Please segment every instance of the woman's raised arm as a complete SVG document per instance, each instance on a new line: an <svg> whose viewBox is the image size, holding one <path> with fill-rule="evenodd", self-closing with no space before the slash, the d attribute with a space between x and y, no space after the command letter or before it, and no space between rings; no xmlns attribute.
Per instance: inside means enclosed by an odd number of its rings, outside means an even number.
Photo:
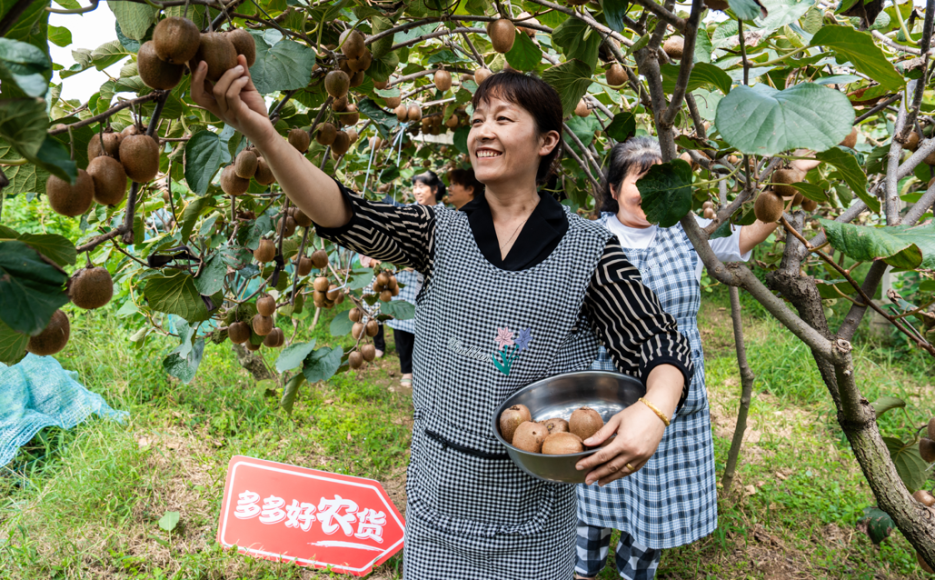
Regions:
<svg viewBox="0 0 935 580"><path fill-rule="evenodd" d="M229 70L214 84L206 80L207 65L203 60L194 72L191 87L192 99L249 139L266 161L284 192L301 211L310 217L315 224L328 228L340 228L350 221L352 213L333 179L316 167L277 133L268 117L264 98L256 89L250 76L245 57L241 55L237 57L239 65Z"/></svg>

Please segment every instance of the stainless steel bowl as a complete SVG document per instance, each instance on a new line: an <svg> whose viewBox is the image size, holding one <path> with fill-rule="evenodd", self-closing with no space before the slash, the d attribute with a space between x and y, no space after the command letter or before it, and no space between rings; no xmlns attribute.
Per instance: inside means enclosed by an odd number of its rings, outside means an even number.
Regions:
<svg viewBox="0 0 935 580"><path fill-rule="evenodd" d="M622 374L603 371L583 371L553 376L533 383L518 391L502 403L493 416L491 426L496 437L505 446L510 457L517 466L530 475L547 481L573 484L584 483L587 471L578 471L575 466L580 459L594 453L596 449L568 455L544 455L523 451L506 442L499 430L499 417L504 410L516 404L522 404L529 408L533 422L555 417L568 419L573 411L583 406L590 407L600 413L605 423L614 415L637 401L644 393L643 385L637 380Z"/></svg>

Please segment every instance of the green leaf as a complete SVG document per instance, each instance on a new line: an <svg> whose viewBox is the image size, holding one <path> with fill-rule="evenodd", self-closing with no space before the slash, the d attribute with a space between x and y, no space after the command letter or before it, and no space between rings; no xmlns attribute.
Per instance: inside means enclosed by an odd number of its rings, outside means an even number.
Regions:
<svg viewBox="0 0 935 580"><path fill-rule="evenodd" d="M746 20L754 20L758 18L767 18L768 12L758 0L728 0L730 8L739 19Z"/></svg>
<svg viewBox="0 0 935 580"><path fill-rule="evenodd" d="M768 32L775 30L787 25L795 23L815 4L815 0L770 0L766 3L769 7L768 17L756 19L756 26Z"/></svg>
<svg viewBox="0 0 935 580"><path fill-rule="evenodd" d="M286 383L280 405L286 412L291 414L293 407L295 398L304 378L303 373L297 373Z"/></svg>
<svg viewBox="0 0 935 580"><path fill-rule="evenodd" d="M369 46L374 60L380 59L389 53L394 41L394 34L391 34L374 42ZM371 21L372 30L374 35L393 28L393 22L388 18L380 16L374 16Z"/></svg>
<svg viewBox="0 0 935 580"><path fill-rule="evenodd" d="M729 219L721 223L711 235L708 239L714 239L730 237L733 233L732 225Z"/></svg>
<svg viewBox="0 0 935 580"><path fill-rule="evenodd" d="M48 120L44 100L32 98L0 101L0 137L14 147L22 156L32 159L36 157L47 135Z"/></svg>
<svg viewBox="0 0 935 580"><path fill-rule="evenodd" d="M811 83L802 83L781 91L763 84L735 87L717 106L716 126L724 140L744 154L773 155L790 149L803 148L823 151L835 146L850 133L854 116L853 107L845 95L830 88Z"/></svg>
<svg viewBox="0 0 935 580"><path fill-rule="evenodd" d="M868 193L866 188L867 178L856 158L851 154L839 147L833 147L825 151L816 154L815 158L837 168L847 184L860 199L873 211L878 213L880 209L880 204L878 199Z"/></svg>
<svg viewBox="0 0 935 580"><path fill-rule="evenodd" d="M602 41L600 35L590 29L590 25L578 18L569 18L558 27L553 30L552 39L554 45L562 50L568 60L577 59L587 64L589 68L593 70L597 63L599 48Z"/></svg>
<svg viewBox="0 0 935 580"><path fill-rule="evenodd" d="M343 311L345 312L338 313L332 321L329 328L331 335L338 337L347 335L351 330L354 323L349 318L349 311Z"/></svg>
<svg viewBox="0 0 935 580"><path fill-rule="evenodd" d="M832 50L838 55L850 61L856 70L867 75L891 91L895 91L905 86L905 81L885 55L880 47L875 44L870 33L856 30L848 26L829 25L821 28L813 37L811 41L811 46L824 46Z"/></svg>
<svg viewBox="0 0 935 580"><path fill-rule="evenodd" d="M512 48L505 55L507 61L515 70L526 71L534 70L541 61L542 57L542 51L532 40L529 36L524 33L518 32Z"/></svg>
<svg viewBox="0 0 935 580"><path fill-rule="evenodd" d="M878 545L887 538L895 527L895 524L889 515L881 510L877 507L868 507L863 510L864 516L858 520L858 524L866 522L867 526L867 533L873 543Z"/></svg>
<svg viewBox="0 0 935 580"><path fill-rule="evenodd" d="M109 7L114 14L122 32L125 36L134 40L143 40L150 27L155 23L158 13L158 9L144 3L122 2L108 2Z"/></svg>
<svg viewBox="0 0 935 580"><path fill-rule="evenodd" d="M0 362L9 365L17 364L26 354L26 348L29 337L25 334L20 333L15 331L8 326L0 318Z"/></svg>
<svg viewBox="0 0 935 580"><path fill-rule="evenodd" d="M373 101L365 98L358 103L359 112L364 116L372 120L376 125L381 134L384 139L389 139L391 130L399 125L398 118L393 114L387 113Z"/></svg>
<svg viewBox="0 0 935 580"><path fill-rule="evenodd" d="M699 27L696 39L696 43L693 58L694 64L711 62L711 55L714 49L706 29L702 27Z"/></svg>
<svg viewBox="0 0 935 580"><path fill-rule="evenodd" d="M882 396L870 404L874 408L877 418L880 417L890 410L897 408L906 408L906 402L900 398L888 396Z"/></svg>
<svg viewBox="0 0 935 580"><path fill-rule="evenodd" d="M460 127L455 130L453 137L453 144L459 152L465 155L469 153L467 146L467 141L470 131L470 127Z"/></svg>
<svg viewBox="0 0 935 580"><path fill-rule="evenodd" d="M414 318L415 310L415 306L411 303L404 300L393 300L389 302L382 303L380 310L381 313L392 317L397 320L406 320Z"/></svg>
<svg viewBox="0 0 935 580"><path fill-rule="evenodd" d="M72 43L72 38L71 31L66 27L61 27L50 25L48 31L49 41L60 47L66 47Z"/></svg>
<svg viewBox="0 0 935 580"><path fill-rule="evenodd" d="M144 295L152 309L161 312L178 315L190 323L207 319L208 311L195 285L194 280L190 274L180 271L168 276L158 276L147 279L144 291Z"/></svg>
<svg viewBox="0 0 935 580"><path fill-rule="evenodd" d="M871 261L879 259L894 267L911 270L918 267L931 268L935 263L935 224L930 224L908 228L904 226L887 226L875 227L846 224L820 218L832 247L843 252L848 256L858 261ZM927 250L923 256L923 248Z"/></svg>
<svg viewBox="0 0 935 580"><path fill-rule="evenodd" d="M180 516L179 512L171 511L165 513L158 523L161 529L170 532L175 529L179 521Z"/></svg>
<svg viewBox="0 0 935 580"><path fill-rule="evenodd" d="M35 158L26 157L31 161L53 174L62 179L72 182L77 178L77 166L75 162L71 160L69 151L61 142L46 134Z"/></svg>
<svg viewBox="0 0 935 580"><path fill-rule="evenodd" d="M626 13L629 7L629 2L624 0L601 0L600 3L609 27L618 33L623 32L626 25L625 19Z"/></svg>
<svg viewBox="0 0 935 580"><path fill-rule="evenodd" d="M28 6L14 22L7 32L3 36L9 39L24 41L34 46L47 53L47 32L49 13L44 9L48 6L48 2L30 2ZM17 3L13 0L0 0L0 14L6 14Z"/></svg>
<svg viewBox="0 0 935 580"><path fill-rule="evenodd" d="M202 267L194 281L196 288L201 295L209 296L223 289L224 281L227 271L227 267L222 258L219 254L216 253L211 255Z"/></svg>
<svg viewBox="0 0 935 580"><path fill-rule="evenodd" d="M91 61L97 70L102 70L118 62L127 56L131 54L129 50L121 44L119 40L114 40L101 45L90 53Z"/></svg>
<svg viewBox="0 0 935 580"><path fill-rule="evenodd" d="M217 134L207 130L196 133L185 145L185 177L190 189L194 192L202 195L206 193L211 182L222 162L224 146Z"/></svg>
<svg viewBox="0 0 935 580"><path fill-rule="evenodd" d="M188 204L182 214L181 222L180 236L183 243L187 242L194 227L197 221L206 210L213 208L213 199L210 197L201 197L195 199Z"/></svg>
<svg viewBox="0 0 935 580"><path fill-rule="evenodd" d="M0 38L0 64L27 97L41 97L45 95L49 85L48 81L51 76L51 64L48 58L42 50L30 44L6 38Z"/></svg>
<svg viewBox="0 0 935 580"><path fill-rule="evenodd" d="M686 89L691 92L707 85L712 85L725 94L730 92L733 81L725 71L713 64L701 62L693 66ZM676 65L668 64L661 67L663 78L663 88L668 93L674 91L680 68Z"/></svg>
<svg viewBox="0 0 935 580"><path fill-rule="evenodd" d="M692 200L692 174L690 164L680 159L676 159L663 164L653 165L645 175L636 182L642 198L642 207L651 223L657 224L661 227L666 228L673 226L691 210Z"/></svg>
<svg viewBox="0 0 935 580"><path fill-rule="evenodd" d="M257 90L262 94L268 94L277 91L283 91L304 88L310 83L312 67L315 63L315 52L309 47L288 39L282 39L270 46L270 31L265 33L251 32L256 42L256 61L250 68L250 73Z"/></svg>
<svg viewBox="0 0 935 580"><path fill-rule="evenodd" d="M195 342L187 356L182 357L180 353L175 352L167 356L163 361L163 366L168 374L178 379L184 384L188 384L193 380L202 359L205 343L204 338L199 338Z"/></svg>
<svg viewBox="0 0 935 580"><path fill-rule="evenodd" d="M314 351L305 360L303 366L302 373L307 381L311 383L328 380L333 376L340 366L343 355L343 348L339 346L334 348L324 347Z"/></svg>
<svg viewBox="0 0 935 580"><path fill-rule="evenodd" d="M823 188L819 186L805 182L797 182L792 184L792 186L802 193L804 197L821 203L827 202L828 200Z"/></svg>
<svg viewBox="0 0 935 580"><path fill-rule="evenodd" d="M18 238L20 241L25 243L35 250L61 266L71 265L75 265L77 256L76 248L70 240L63 236L56 234L37 234L23 233Z"/></svg>
<svg viewBox="0 0 935 580"><path fill-rule="evenodd" d="M395 71L400 61L398 51L394 51L388 53L379 59L375 58L372 61L371 66L366 73L375 81L380 82L387 81L391 73Z"/></svg>
<svg viewBox="0 0 935 580"><path fill-rule="evenodd" d="M12 330L22 333L32 335L44 329L57 309L68 302L68 297L64 289L67 276L41 259L36 251L20 241L0 242L0 294L3 298L0 302L0 317Z"/></svg>
<svg viewBox="0 0 935 580"><path fill-rule="evenodd" d="M282 351L275 364L277 371L284 372L294 369L303 363L303 362L315 348L316 342L313 338L311 341L302 343L295 343L286 348Z"/></svg>
<svg viewBox="0 0 935 580"><path fill-rule="evenodd" d="M542 74L542 78L554 88L560 95L563 107L563 115L568 116L573 112L579 101L586 93L591 83L592 69L583 61L576 59L571 59L566 62L546 69Z"/></svg>
<svg viewBox="0 0 935 580"><path fill-rule="evenodd" d="M891 437L883 437L899 476L911 493L923 487L927 478L926 470L928 465L921 457L917 443L914 441L906 443L897 438Z"/></svg>
<svg viewBox="0 0 935 580"><path fill-rule="evenodd" d="M636 119L635 114L628 112L622 112L614 115L612 122L607 127L607 134L615 140L619 142L624 141L635 134L636 128Z"/></svg>

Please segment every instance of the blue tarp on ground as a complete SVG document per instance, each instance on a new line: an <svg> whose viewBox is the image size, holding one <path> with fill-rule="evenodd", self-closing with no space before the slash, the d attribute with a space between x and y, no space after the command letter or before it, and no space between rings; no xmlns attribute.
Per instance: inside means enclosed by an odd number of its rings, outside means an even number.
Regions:
<svg viewBox="0 0 935 580"><path fill-rule="evenodd" d="M6 465L13 459L18 449L29 441L42 427L53 426L69 429L84 421L92 413L122 422L130 415L124 411L115 411L99 395L89 391L76 380L77 372L64 370L55 358L27 354L26 358L11 367L0 363L0 466Z"/></svg>

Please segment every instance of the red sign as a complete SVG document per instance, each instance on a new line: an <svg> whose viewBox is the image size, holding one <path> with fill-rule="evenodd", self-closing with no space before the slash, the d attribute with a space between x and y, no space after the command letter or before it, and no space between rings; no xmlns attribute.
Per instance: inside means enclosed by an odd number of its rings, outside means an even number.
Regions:
<svg viewBox="0 0 935 580"><path fill-rule="evenodd" d="M336 572L364 576L403 547L404 520L378 481L348 476L234 455L229 464L217 539L225 547L236 547L242 553L278 561L292 561L299 565L330 569Z"/></svg>

